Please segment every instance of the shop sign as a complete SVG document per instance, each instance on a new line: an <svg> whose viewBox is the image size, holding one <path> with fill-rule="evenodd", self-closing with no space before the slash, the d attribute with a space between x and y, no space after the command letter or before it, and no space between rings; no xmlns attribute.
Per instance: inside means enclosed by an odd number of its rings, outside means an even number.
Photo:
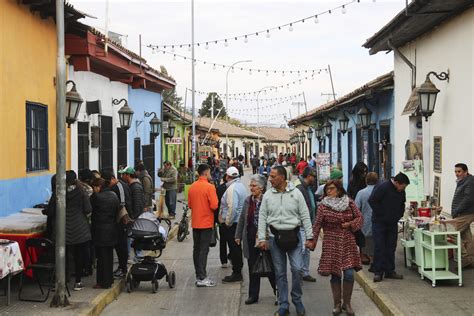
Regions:
<svg viewBox="0 0 474 316"><path fill-rule="evenodd" d="M440 173L442 172L442 138L440 137L434 137L433 144L434 142L433 150L434 148L434 155L433 160L434 158L433 164L433 168L435 172Z"/></svg>
<svg viewBox="0 0 474 316"><path fill-rule="evenodd" d="M182 143L182 138L180 137L177 137L173 138L166 138L165 144L168 145L181 145Z"/></svg>

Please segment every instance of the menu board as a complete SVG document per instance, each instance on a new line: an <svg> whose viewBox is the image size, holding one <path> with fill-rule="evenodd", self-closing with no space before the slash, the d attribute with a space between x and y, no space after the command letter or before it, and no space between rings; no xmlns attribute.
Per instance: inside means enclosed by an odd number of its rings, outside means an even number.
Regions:
<svg viewBox="0 0 474 316"><path fill-rule="evenodd" d="M435 176L434 179L434 183L433 194L432 201L431 199L432 206L440 206L440 193L441 183L441 179L439 176Z"/></svg>
<svg viewBox="0 0 474 316"><path fill-rule="evenodd" d="M423 176L423 160L408 160L402 162L402 172L407 175L411 183L405 188L406 196L406 200L410 202L411 201L415 201L420 202L425 199L424 195Z"/></svg>
<svg viewBox="0 0 474 316"><path fill-rule="evenodd" d="M318 153L317 156L316 161L318 178L320 181L329 179L330 175L331 161L331 154L329 153Z"/></svg>
<svg viewBox="0 0 474 316"><path fill-rule="evenodd" d="M442 172L442 137L436 136L434 137L433 146L433 150L434 154L433 159L433 168L435 172L440 173Z"/></svg>

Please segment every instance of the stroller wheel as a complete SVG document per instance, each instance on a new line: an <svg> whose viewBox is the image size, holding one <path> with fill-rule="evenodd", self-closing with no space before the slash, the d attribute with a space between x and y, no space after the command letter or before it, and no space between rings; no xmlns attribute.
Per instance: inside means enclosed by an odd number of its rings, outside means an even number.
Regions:
<svg viewBox="0 0 474 316"><path fill-rule="evenodd" d="M128 293L134 292L133 291L134 285L133 287L134 279L133 281L132 277L130 273L127 275L126 282L126 288Z"/></svg>
<svg viewBox="0 0 474 316"><path fill-rule="evenodd" d="M152 282L152 291L153 293L157 293L158 292L159 284L157 279L153 279Z"/></svg>
<svg viewBox="0 0 474 316"><path fill-rule="evenodd" d="M170 288L174 288L176 284L176 275L174 271L170 271L167 276L167 278L168 284Z"/></svg>

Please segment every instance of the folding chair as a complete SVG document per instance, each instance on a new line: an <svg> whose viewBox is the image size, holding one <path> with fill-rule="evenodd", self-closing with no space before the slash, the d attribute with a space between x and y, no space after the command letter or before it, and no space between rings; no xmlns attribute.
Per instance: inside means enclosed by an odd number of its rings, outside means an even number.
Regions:
<svg viewBox="0 0 474 316"><path fill-rule="evenodd" d="M43 238L31 238L26 240L26 248L28 257L30 262L33 262L33 258L32 251L36 249L36 253L42 254L42 258L47 258L34 263L30 263L26 268L22 274L20 279L19 296L19 301L41 302L45 302L49 297L50 292L54 289L55 272L54 251L54 245L49 239ZM37 283L41 292L41 299L26 298L22 296L24 275L28 270L32 270L34 279ZM41 283L40 274L47 273L48 275L48 279L47 283ZM47 294L44 293L43 286L47 286ZM69 296L71 296L68 288L66 283L66 289Z"/></svg>

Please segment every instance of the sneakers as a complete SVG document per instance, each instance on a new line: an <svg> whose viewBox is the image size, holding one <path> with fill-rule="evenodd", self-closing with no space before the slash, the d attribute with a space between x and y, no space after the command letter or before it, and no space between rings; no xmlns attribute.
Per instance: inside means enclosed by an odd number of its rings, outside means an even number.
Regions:
<svg viewBox="0 0 474 316"><path fill-rule="evenodd" d="M125 278L126 274L126 273L119 268L117 269L113 272L113 275L114 279L120 279Z"/></svg>
<svg viewBox="0 0 474 316"><path fill-rule="evenodd" d="M175 215L169 215L168 218L170 220L174 220L175 219Z"/></svg>
<svg viewBox="0 0 474 316"><path fill-rule="evenodd" d="M233 273L229 276L227 276L223 279L222 280L223 283L232 283L241 282L243 281L243 277L241 273L237 274L235 273Z"/></svg>
<svg viewBox="0 0 474 316"><path fill-rule="evenodd" d="M216 286L216 282L213 281L207 278L203 280L195 280L197 281L195 283L197 287L212 287Z"/></svg>
<svg viewBox="0 0 474 316"><path fill-rule="evenodd" d="M222 263L221 266L221 268L228 268L228 264L226 263Z"/></svg>
<svg viewBox="0 0 474 316"><path fill-rule="evenodd" d="M375 274L373 280L374 284L376 282L380 282L384 279L383 278L381 274Z"/></svg>
<svg viewBox="0 0 474 316"><path fill-rule="evenodd" d="M76 282L73 288L74 291L79 291L83 289L84 287L81 282L78 282L77 284Z"/></svg>
<svg viewBox="0 0 474 316"><path fill-rule="evenodd" d="M306 275L305 277L304 275L302 279L305 281L310 282L316 282L316 278L315 278L310 275Z"/></svg>

